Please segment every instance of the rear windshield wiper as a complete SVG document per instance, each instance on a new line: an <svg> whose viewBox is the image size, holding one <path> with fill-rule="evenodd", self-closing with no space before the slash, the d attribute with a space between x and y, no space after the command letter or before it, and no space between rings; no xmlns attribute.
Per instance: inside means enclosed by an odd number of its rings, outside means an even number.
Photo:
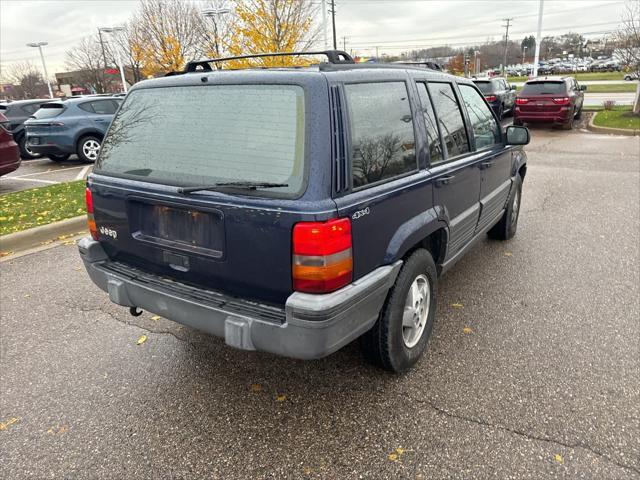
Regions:
<svg viewBox="0 0 640 480"><path fill-rule="evenodd" d="M232 182L220 182L208 185L181 187L178 188L178 193L186 194L204 190L214 190L220 187L231 187L243 189L255 190L259 188L271 188L286 187L290 186L286 183L261 182L241 181L236 181Z"/></svg>

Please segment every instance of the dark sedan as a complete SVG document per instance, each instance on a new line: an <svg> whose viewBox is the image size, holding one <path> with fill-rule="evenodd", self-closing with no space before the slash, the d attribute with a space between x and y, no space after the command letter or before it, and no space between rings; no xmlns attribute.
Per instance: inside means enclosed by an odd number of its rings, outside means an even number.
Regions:
<svg viewBox="0 0 640 480"><path fill-rule="evenodd" d="M499 77L482 79L474 79L473 81L483 94L495 113L499 120L508 112L512 112L515 104L515 100L516 96L515 87L510 85L505 78Z"/></svg>

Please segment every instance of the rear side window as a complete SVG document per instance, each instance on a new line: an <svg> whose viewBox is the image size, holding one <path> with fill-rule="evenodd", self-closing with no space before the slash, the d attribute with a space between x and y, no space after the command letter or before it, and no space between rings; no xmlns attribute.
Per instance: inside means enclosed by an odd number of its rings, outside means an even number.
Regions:
<svg viewBox="0 0 640 480"><path fill-rule="evenodd" d="M474 136L476 149L481 149L499 143L501 140L499 126L492 113L479 92L474 88L468 85L459 85L461 96L465 104L470 121Z"/></svg>
<svg viewBox="0 0 640 480"><path fill-rule="evenodd" d="M90 113L103 114L114 114L117 109L117 105L113 101L109 100L101 100L99 101L93 101L85 103L79 104L78 107L85 111Z"/></svg>
<svg viewBox="0 0 640 480"><path fill-rule="evenodd" d="M290 85L209 85L168 87L135 90L128 95L112 124L103 144L97 170L103 173L122 175L140 180L173 185L208 185L220 182L263 182L286 183L287 187L270 188L269 192L291 195L301 191L304 178L305 111L304 92L301 87Z"/></svg>
<svg viewBox="0 0 640 480"><path fill-rule="evenodd" d="M429 88L447 152L449 157L453 157L467 153L470 151L465 125L459 105L451 84L447 83L429 83Z"/></svg>
<svg viewBox="0 0 640 480"><path fill-rule="evenodd" d="M427 140L431 165L441 162L443 159L443 154L441 146L437 123L431 101L428 94L427 88L425 83L418 83L418 91L427 133Z"/></svg>
<svg viewBox="0 0 640 480"><path fill-rule="evenodd" d="M22 107L21 107L24 112L29 115L31 115L35 113L40 107L40 105L36 103L32 104L23 105Z"/></svg>
<svg viewBox="0 0 640 480"><path fill-rule="evenodd" d="M396 177L417 170L413 121L406 85L404 82L386 82L384 83L374 83L345 85L349 114L351 137L351 153L353 186L356 188Z"/></svg>
<svg viewBox="0 0 640 480"><path fill-rule="evenodd" d="M36 111L33 115L34 118L39 119L53 118L61 114L64 110L64 106L61 104L52 103L42 104L41 108Z"/></svg>
<svg viewBox="0 0 640 480"><path fill-rule="evenodd" d="M561 95L566 94L566 86L564 82L558 81L536 81L534 82L529 82L525 83L521 92L521 96L532 95L543 95L548 94Z"/></svg>

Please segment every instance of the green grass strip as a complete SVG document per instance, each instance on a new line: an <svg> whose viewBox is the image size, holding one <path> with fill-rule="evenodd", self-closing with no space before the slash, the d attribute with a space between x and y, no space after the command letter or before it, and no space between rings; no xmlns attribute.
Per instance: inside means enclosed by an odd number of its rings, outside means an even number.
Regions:
<svg viewBox="0 0 640 480"><path fill-rule="evenodd" d="M85 187L85 180L80 180L0 195L0 236L74 217L86 213L84 197Z"/></svg>

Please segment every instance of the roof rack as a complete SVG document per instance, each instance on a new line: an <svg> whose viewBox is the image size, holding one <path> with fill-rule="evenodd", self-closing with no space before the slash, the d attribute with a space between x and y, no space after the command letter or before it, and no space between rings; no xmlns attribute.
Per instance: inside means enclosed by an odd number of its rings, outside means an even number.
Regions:
<svg viewBox="0 0 640 480"><path fill-rule="evenodd" d="M208 59L189 62L182 73L187 73L199 71L212 71L210 63L216 63L237 60L257 58L293 56L312 55L324 55L328 58L328 62L332 64L355 64L353 58L346 52L339 50L326 50L324 51L298 52L285 52L265 53L226 57Z"/></svg>

